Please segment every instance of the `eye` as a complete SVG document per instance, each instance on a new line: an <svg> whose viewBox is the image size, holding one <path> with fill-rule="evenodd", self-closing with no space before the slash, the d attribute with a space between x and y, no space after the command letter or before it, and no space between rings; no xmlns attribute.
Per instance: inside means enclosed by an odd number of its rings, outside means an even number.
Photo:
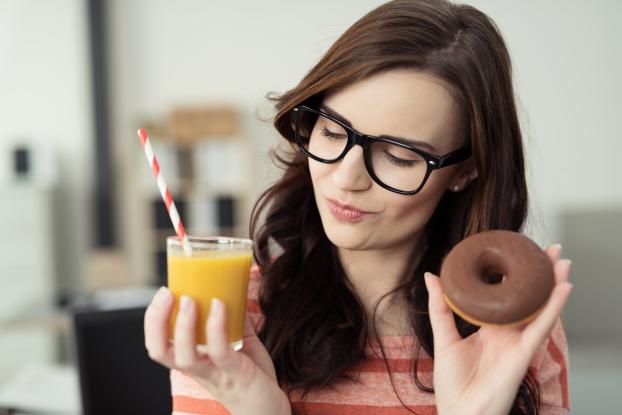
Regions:
<svg viewBox="0 0 622 415"><path fill-rule="evenodd" d="M392 163L401 167L411 167L415 165L417 163L421 161L419 160L406 160L396 157L387 151L387 149L384 149L383 153L384 153L386 159L387 159Z"/></svg>
<svg viewBox="0 0 622 415"><path fill-rule="evenodd" d="M347 135L334 133L329 130L325 127L322 127L321 131L321 135L332 138L336 138L347 137L345 136Z"/></svg>

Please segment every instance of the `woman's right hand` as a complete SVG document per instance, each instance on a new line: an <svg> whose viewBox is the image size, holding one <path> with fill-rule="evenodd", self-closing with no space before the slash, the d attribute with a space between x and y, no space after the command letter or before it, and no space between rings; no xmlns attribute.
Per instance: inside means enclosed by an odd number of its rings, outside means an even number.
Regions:
<svg viewBox="0 0 622 415"><path fill-rule="evenodd" d="M243 348L238 352L232 350L229 345L226 333L226 318L224 304L218 300L213 301L205 329L209 340L206 355L196 351L196 331L197 307L195 302L189 298L182 301L175 325L175 345L169 343L169 321L174 300L173 295L166 287L161 287L146 310L144 324L146 349L153 360L169 368L178 370L192 378L203 387L233 415L253 414L262 415L291 415L291 408L287 395L279 388L274 366L269 354L257 336L246 313L243 334Z"/></svg>

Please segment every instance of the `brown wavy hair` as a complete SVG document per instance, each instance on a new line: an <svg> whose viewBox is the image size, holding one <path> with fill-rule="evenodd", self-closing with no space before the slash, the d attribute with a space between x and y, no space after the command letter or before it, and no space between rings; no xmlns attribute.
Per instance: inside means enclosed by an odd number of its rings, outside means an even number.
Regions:
<svg viewBox="0 0 622 415"><path fill-rule="evenodd" d="M439 273L443 258L454 245L471 234L492 229L522 230L527 214L527 196L522 139L514 98L510 57L499 29L489 17L473 7L440 0L395 0L379 6L352 25L330 48L294 88L280 95L268 94L277 111L273 124L290 145L290 149L271 150L277 165L284 170L282 177L264 191L256 202L251 216L250 233L255 242L254 257L263 274L259 297L259 305L265 317L259 336L272 357L280 384L291 392L296 389L302 390L303 401L312 390L329 386L338 379L356 380L344 372L365 359L364 349L370 333L361 302L351 288L333 245L324 232L314 196L307 158L296 148L290 112L298 104L317 105L327 96L353 83L384 71L407 68L435 75L447 83L465 115L465 139L470 140L479 178L460 192L446 192L424 230L424 243L419 252L413 249L413 267L396 288L382 297L375 306L372 322L374 326L378 304L388 295L401 292L407 300L409 321L418 339L412 351L412 375L417 388L433 394L433 385L423 385L418 376L418 357L422 348L433 357L433 338L428 313L428 297L423 278L424 271ZM511 414L537 414L540 406L540 390L534 374L528 371L517 393ZM479 329L455 316L460 334L465 338ZM380 343L382 355L395 389L384 349Z"/></svg>

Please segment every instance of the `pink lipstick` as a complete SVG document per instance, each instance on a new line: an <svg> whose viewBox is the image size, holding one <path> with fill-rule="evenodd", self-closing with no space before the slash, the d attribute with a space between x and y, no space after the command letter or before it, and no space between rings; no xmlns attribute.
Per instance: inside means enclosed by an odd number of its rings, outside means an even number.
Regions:
<svg viewBox="0 0 622 415"><path fill-rule="evenodd" d="M369 214L369 212L365 212L348 205L343 205L336 201L327 198L329 208L334 217L339 220L343 221L352 222L356 222L360 220Z"/></svg>

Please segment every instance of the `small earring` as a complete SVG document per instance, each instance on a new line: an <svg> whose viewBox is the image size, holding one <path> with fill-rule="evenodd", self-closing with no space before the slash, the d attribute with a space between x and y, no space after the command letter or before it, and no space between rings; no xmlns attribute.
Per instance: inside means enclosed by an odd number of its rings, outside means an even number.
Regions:
<svg viewBox="0 0 622 415"><path fill-rule="evenodd" d="M460 188L457 184L456 186L453 186L453 190L456 192L460 190Z"/></svg>

